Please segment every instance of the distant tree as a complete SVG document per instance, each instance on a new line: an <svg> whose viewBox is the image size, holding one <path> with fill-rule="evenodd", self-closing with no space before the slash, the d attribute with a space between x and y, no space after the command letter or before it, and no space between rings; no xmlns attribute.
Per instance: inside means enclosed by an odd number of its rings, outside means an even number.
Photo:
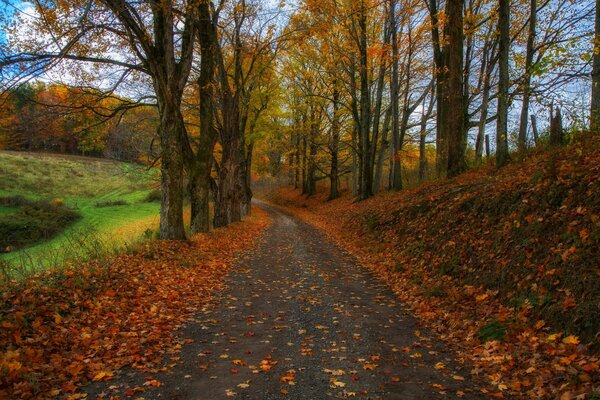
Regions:
<svg viewBox="0 0 600 400"><path fill-rule="evenodd" d="M592 88L591 105L591 129L594 131L600 131L600 0L596 0L595 5L595 22L593 52Z"/></svg>

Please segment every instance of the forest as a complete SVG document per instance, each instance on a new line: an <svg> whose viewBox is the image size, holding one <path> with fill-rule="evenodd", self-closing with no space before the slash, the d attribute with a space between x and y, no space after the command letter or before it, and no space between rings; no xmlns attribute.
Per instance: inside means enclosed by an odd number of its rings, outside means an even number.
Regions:
<svg viewBox="0 0 600 400"><path fill-rule="evenodd" d="M106 221L142 215L144 235L134 249L65 260L62 267L18 276L0 257L0 327L0 398L111 398L174 395L183 381L193 382L179 395L187 399L209 391L216 398L236 397L250 387L254 399L263 391L277 398L441 398L447 394L461 398L598 398L598 242L600 238L598 191L600 112L600 0L104 0L3 0L0 7L0 180L0 228L9 236L42 238L35 232L58 212L65 229L83 216ZM252 361L217 342L202 348L202 329L227 332L230 345L262 338L262 344L248 344L261 357ZM200 314L206 321L187 338L171 334ZM127 387L118 371L126 367L143 372L141 383ZM199 373L187 374L188 352L207 355ZM302 372L316 368L327 377L324 386L314 385ZM264 327L274 331L273 346L253 320L269 313ZM254 378L274 369L281 375L275 385ZM367 324L396 329L380 337L364 330ZM149 227L154 201L160 204L156 233ZM325 361L327 353L346 353L337 366ZM282 350L296 342L301 347L289 361ZM14 251L10 239L0 241L1 253ZM76 332L75 339L59 339L61 328ZM393 311L387 324L380 308L384 302ZM253 308L245 314L226 315L244 304ZM294 313L295 307L316 315L315 321ZM362 281L366 301L351 290ZM206 311L213 297L221 297L214 311ZM396 369L414 365L407 379ZM346 267L341 248L354 256ZM246 265L237 257L244 252L252 254ZM55 238L62 230L53 228L44 240ZM446 360L439 357L448 347L454 353ZM164 382L154 375L173 370ZM247 329L239 328L235 320L247 320ZM406 361L395 360L395 353L406 353ZM284 342L287 330L299 336ZM165 354L174 363L163 370ZM40 304L38 294L55 306ZM42 336L53 345L44 350Z"/></svg>

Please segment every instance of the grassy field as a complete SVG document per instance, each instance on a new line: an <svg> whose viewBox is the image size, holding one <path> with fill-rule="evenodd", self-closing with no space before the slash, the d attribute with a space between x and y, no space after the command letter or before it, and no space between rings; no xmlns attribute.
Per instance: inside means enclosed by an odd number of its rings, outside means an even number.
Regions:
<svg viewBox="0 0 600 400"><path fill-rule="evenodd" d="M83 217L68 228L60 235L50 240L29 247L22 250L0 255L0 259L15 264L26 263L35 268L58 262L74 255L85 257L85 253L101 252L111 248L117 248L139 240L147 230L155 230L158 226L159 203L146 201L148 194L158 186L158 173L154 170L149 171L143 166L101 159L59 155L7 152L0 152L0 196L9 196L20 195L32 200L41 199L60 199L68 206L78 211ZM0 207L0 214L10 214L15 209L8 207ZM112 205L115 201L122 205Z"/></svg>

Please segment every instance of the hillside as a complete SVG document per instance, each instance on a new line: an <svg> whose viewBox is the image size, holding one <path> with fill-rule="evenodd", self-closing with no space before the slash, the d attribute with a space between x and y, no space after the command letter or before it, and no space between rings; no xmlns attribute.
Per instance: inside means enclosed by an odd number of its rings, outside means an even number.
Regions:
<svg viewBox="0 0 600 400"><path fill-rule="evenodd" d="M571 396L590 391L594 380L598 379L598 357L591 355L599 351L600 256L600 137L580 140L568 147L536 153L499 171L492 167L469 172L451 180L437 181L397 193L385 193L363 202L355 202L348 196L327 203L325 192L308 199L289 189L282 189L268 195L269 200L285 207L328 232L342 246L350 250L382 278L390 283L400 298L409 305L425 324L433 328L461 354L474 363L473 374L485 376L505 394L535 398L545 397L557 392Z"/></svg>
<svg viewBox="0 0 600 400"><path fill-rule="evenodd" d="M148 196L157 185L157 171L149 170L142 166L103 159L38 153L0 152L0 197L21 196L29 200L48 200L60 202L82 215L80 219L61 234L53 239L36 244L23 250L0 255L0 259L19 264L26 262L28 267L55 262L74 256L86 256L82 253L98 251L97 246L109 248L122 246L126 242L136 241L147 229L155 229L158 223L159 204L155 201L148 201ZM8 207L0 207L0 214L9 215L16 210Z"/></svg>

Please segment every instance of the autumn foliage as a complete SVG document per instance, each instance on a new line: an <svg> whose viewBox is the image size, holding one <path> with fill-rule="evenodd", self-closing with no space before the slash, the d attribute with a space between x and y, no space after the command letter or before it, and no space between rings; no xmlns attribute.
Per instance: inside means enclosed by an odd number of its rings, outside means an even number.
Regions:
<svg viewBox="0 0 600 400"><path fill-rule="evenodd" d="M222 281L237 254L252 245L269 221L264 211L258 210L247 221L207 234L196 235L189 242L151 242L135 252L58 271L50 271L24 281L8 283L1 288L0 323L0 398L80 398L77 388L91 381L110 380L119 368L127 366L156 373L159 363L167 358L176 359L176 354L182 343L177 338L176 329L211 300L211 294L222 287Z"/></svg>
<svg viewBox="0 0 600 400"><path fill-rule="evenodd" d="M326 203L324 193L308 199L289 189L283 189L269 195L274 202L294 209L297 214L325 230L339 243L353 252L381 278L390 283L398 295L424 323L432 328L459 353L459 358L472 362L472 374L484 377L492 387L486 393L494 397L582 399L598 383L599 371L598 349L600 278L598 274L600 230L600 136L578 140L568 147L538 153L526 160L499 171L492 167L466 173L453 180L438 181L398 193L388 193L359 204L348 197Z"/></svg>

